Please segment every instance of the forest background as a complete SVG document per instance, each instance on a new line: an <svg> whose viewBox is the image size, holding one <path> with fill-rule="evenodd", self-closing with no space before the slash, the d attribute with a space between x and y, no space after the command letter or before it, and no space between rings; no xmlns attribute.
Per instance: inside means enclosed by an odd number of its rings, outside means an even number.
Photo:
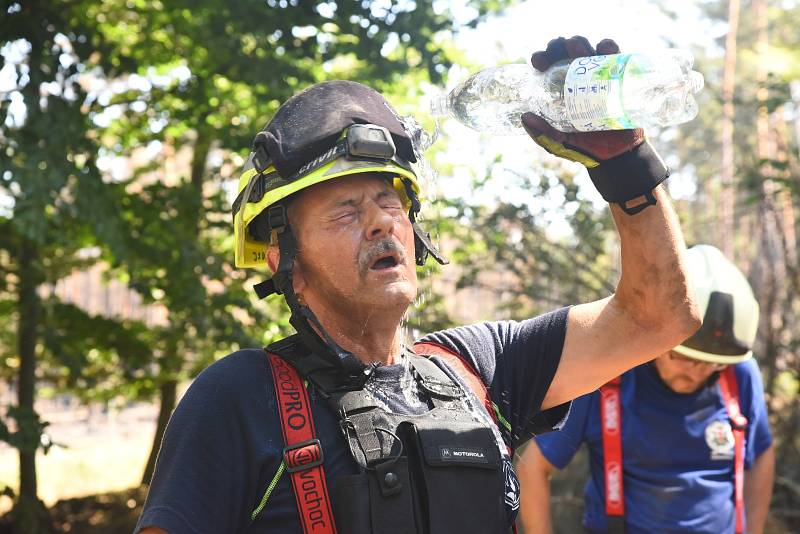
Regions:
<svg viewBox="0 0 800 534"><path fill-rule="evenodd" d="M362 81L382 91L403 115L413 115L430 131L436 127L423 109L435 86L451 86L488 62L523 61L557 33L616 38L625 51L640 51L642 47L690 47L707 84L699 99L701 115L689 124L649 133L675 171L669 183L689 243L706 242L718 246L746 272L762 308L757 349L776 442L779 467L768 528L773 532L800 532L800 426L798 344L800 164L800 5L794 0L616 0L591 9L574 0L553 4L504 0L267 1L255 3L203 0L0 1L0 515L0 532L129 532L139 510L167 419L187 384L207 365L242 346L260 346L289 333L287 312L277 299L258 303L250 289L265 273L233 268L230 199L252 138L285 99L309 84L334 77ZM618 245L609 214L581 167L548 157L525 138L492 139L448 122L428 153L426 223L453 262L449 267L422 270L423 288L406 324L410 335L475 320L528 317L556 307L606 296L617 280ZM554 506L560 533L578 531L585 466L579 460L555 479ZM75 278L90 272L100 279L104 305L93 304Z"/></svg>

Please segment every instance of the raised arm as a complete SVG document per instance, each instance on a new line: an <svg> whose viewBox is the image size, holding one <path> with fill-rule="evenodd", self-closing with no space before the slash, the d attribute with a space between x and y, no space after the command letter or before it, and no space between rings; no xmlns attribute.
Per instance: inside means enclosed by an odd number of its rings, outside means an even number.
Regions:
<svg viewBox="0 0 800 534"><path fill-rule="evenodd" d="M692 299L686 276L683 256L685 246L677 219L666 192L660 187L654 194L658 203L633 216L625 214L616 205L611 208L620 235L622 272L615 294L603 300L575 306L569 312L565 342L559 367L543 403L543 408L552 407L594 390L612 378L671 349L692 335L701 324Z"/></svg>
<svg viewBox="0 0 800 534"><path fill-rule="evenodd" d="M570 310L564 347L558 369L541 408L552 407L594 390L622 372L654 358L681 343L700 327L700 319L687 281L683 256L685 245L678 221L665 190L659 184L669 175L666 166L646 140L642 129L610 131L566 133L555 130L543 118L527 113L521 118L526 131L539 145L555 155L584 164L602 197L610 202L621 243L621 277L615 294L601 301L575 306ZM585 38L577 36L569 39L555 39L549 43L546 51L536 52L532 58L533 66L542 71L559 60L593 55L619 53L619 48L614 41L606 39L597 44L597 53Z"/></svg>

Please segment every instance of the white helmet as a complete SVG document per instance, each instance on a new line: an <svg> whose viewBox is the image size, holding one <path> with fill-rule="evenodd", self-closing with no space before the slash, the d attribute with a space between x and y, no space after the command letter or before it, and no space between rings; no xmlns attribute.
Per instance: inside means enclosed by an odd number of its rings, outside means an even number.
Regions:
<svg viewBox="0 0 800 534"><path fill-rule="evenodd" d="M752 349L758 327L759 307L749 283L741 271L723 255L721 251L711 245L696 245L687 251L688 273L703 320L702 326L695 334L673 350L687 357L714 363L731 364L743 361L752 356Z"/></svg>

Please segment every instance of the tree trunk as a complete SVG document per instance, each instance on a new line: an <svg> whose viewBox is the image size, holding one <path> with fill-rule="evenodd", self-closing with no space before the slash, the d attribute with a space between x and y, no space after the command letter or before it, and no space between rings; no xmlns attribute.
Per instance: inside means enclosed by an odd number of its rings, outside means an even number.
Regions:
<svg viewBox="0 0 800 534"><path fill-rule="evenodd" d="M37 495L37 479L35 457L41 438L37 415L34 408L37 358L36 354L37 334L41 311L41 304L37 289L41 281L39 269L39 252L35 244L23 238L20 250L18 275L19 279L18 299L19 319L17 327L18 350L20 361L18 376L18 401L16 418L22 440L19 449L19 462L20 480L19 493L13 514L16 531L22 534L38 534L50 531L47 511Z"/></svg>
<svg viewBox="0 0 800 534"><path fill-rule="evenodd" d="M190 176L191 182L195 188L197 194L202 197L204 181L208 156L210 151L211 143L211 136L205 130L201 129L197 131L197 138L194 145L191 165ZM201 214L197 213L198 222Z"/></svg>
<svg viewBox="0 0 800 534"><path fill-rule="evenodd" d="M719 219L721 232L720 239L721 249L727 257L733 259L734 249L733 237L735 232L734 225L735 194L734 179L735 172L734 165L734 95L737 52L737 37L739 20L740 0L730 0L728 21L729 29L726 38L722 86L722 100L721 147L722 157L720 173L720 208Z"/></svg>
<svg viewBox="0 0 800 534"><path fill-rule="evenodd" d="M160 391L160 405L155 435L151 449L145 468L142 479L142 485L149 485L153 475L158 454L165 430L170 417L176 403L177 380L170 380L161 385Z"/></svg>
<svg viewBox="0 0 800 534"><path fill-rule="evenodd" d="M39 244L42 236L36 238L20 235L18 266L18 302L17 347L20 360L18 375L18 401L14 416L18 425L20 486L18 497L12 512L14 531L23 534L40 534L52 531L48 513L43 503L38 499L35 457L41 441L41 425L34 407L36 380L38 331L41 318L41 301L36 289L43 281ZM27 114L24 127L25 133L29 135L37 133L37 123L42 120L43 111L40 105L40 86L45 80L46 65L42 59L45 53L43 23L22 32L31 47L28 59L28 81L21 90ZM31 11L30 20L36 20L35 13L43 11L42 7L31 2L22 3L22 9ZM42 211L44 206L30 207L26 209Z"/></svg>
<svg viewBox="0 0 800 534"><path fill-rule="evenodd" d="M777 203L781 225L781 233L779 237L783 248L786 271L786 275L795 295L800 294L800 286L797 282L796 274L798 265L796 228L797 222L795 201L790 185L785 185L780 188L777 199ZM782 109L774 113L772 119L772 129L774 140L775 159L781 164L780 178L786 184L792 184L800 178L800 169L796 158L791 149L789 127L786 122L784 113ZM786 299L790 304L792 299Z"/></svg>
<svg viewBox="0 0 800 534"><path fill-rule="evenodd" d="M798 267L796 225L797 227L795 201L789 186L785 185L780 187L776 194L774 212L778 229L777 238L781 253L781 276L782 284L780 316L781 320L783 347L787 346L786 340L794 338L797 331L796 296L800 294L800 281ZM779 109L771 116L771 131L773 135L775 159L779 164L778 177L786 184L791 184L793 180L800 176L789 145L789 133L783 110ZM782 349L780 367L786 370L798 368L791 360L795 356ZM771 397L776 392L767 388L767 392ZM774 380L769 386L775 386Z"/></svg>
<svg viewBox="0 0 800 534"><path fill-rule="evenodd" d="M781 253L777 235L780 230L779 218L775 207L777 187L774 181L774 169L770 162L775 158L773 147L773 137L770 132L769 111L767 105L769 94L766 60L769 45L768 34L767 0L754 0L753 5L756 27L756 76L757 86L756 149L761 179L761 198L759 211L762 216L761 228L763 233L761 241L764 248L759 255L764 263L765 288L767 292L761 304L762 318L760 331L763 339L764 349L762 360L766 367L765 391L772 391L777 373L777 366L782 334L778 288L782 287L785 279Z"/></svg>

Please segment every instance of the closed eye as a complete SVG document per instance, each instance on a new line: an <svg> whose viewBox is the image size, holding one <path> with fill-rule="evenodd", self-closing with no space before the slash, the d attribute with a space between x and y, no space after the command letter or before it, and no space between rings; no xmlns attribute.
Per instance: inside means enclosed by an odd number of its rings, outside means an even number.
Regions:
<svg viewBox="0 0 800 534"><path fill-rule="evenodd" d="M332 218L333 221L346 222L356 217L356 213L355 209L350 211L342 212L334 215Z"/></svg>
<svg viewBox="0 0 800 534"><path fill-rule="evenodd" d="M402 203L396 192L393 190L386 190L379 193L376 198L376 202L381 208L389 210L402 209Z"/></svg>
<svg viewBox="0 0 800 534"><path fill-rule="evenodd" d="M402 210L403 208L402 204L398 203L392 203L391 204L387 204L380 206L384 209L389 210Z"/></svg>

